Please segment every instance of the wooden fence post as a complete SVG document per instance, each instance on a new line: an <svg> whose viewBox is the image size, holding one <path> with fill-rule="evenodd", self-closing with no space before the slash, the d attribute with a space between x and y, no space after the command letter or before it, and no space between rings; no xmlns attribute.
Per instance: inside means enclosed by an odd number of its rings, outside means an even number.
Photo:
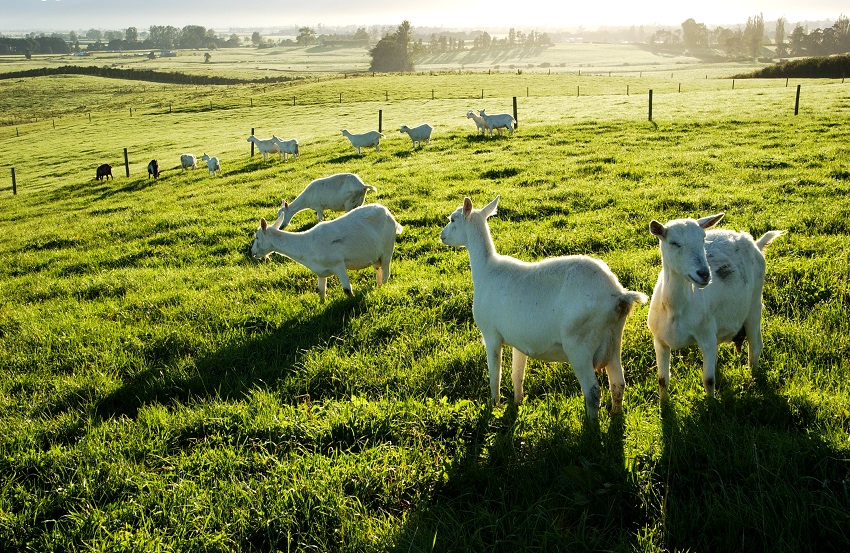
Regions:
<svg viewBox="0 0 850 553"><path fill-rule="evenodd" d="M651 88L649 91L649 111L648 120L652 122L652 105L653 91Z"/></svg>
<svg viewBox="0 0 850 553"><path fill-rule="evenodd" d="M254 156L255 146L254 142L252 140L251 142L251 152L250 156L252 157ZM254 136L255 132L255 128L251 128L251 135Z"/></svg>
<svg viewBox="0 0 850 553"><path fill-rule="evenodd" d="M378 129L378 132L381 133L382 131L382 110L379 109Z"/></svg>
<svg viewBox="0 0 850 553"><path fill-rule="evenodd" d="M795 105L794 116L798 115L799 109L799 101L800 97L801 85L798 84L797 87Z"/></svg>
<svg viewBox="0 0 850 553"><path fill-rule="evenodd" d="M11 168L11 173L12 183L13 195L17 194L16 178L15 171L15 167Z"/></svg>
<svg viewBox="0 0 850 553"><path fill-rule="evenodd" d="M128 177L128 179L130 175L127 148L124 148L123 152L124 154L124 158L126 177Z"/></svg>
<svg viewBox="0 0 850 553"><path fill-rule="evenodd" d="M515 95L513 98L513 107L514 125L514 129L518 128L518 121L517 102L517 98Z"/></svg>

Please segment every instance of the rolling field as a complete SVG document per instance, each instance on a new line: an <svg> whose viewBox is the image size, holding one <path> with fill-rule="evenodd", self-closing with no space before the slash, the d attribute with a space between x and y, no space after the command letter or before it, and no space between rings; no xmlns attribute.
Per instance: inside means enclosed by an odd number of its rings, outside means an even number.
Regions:
<svg viewBox="0 0 850 553"><path fill-rule="evenodd" d="M850 548L850 322L850 224L850 85L835 81L735 81L713 78L696 66L689 75L431 74L323 79L290 84L197 88L71 76L0 81L0 113L15 113L0 131L0 549L31 551L844 551ZM760 235L771 228L788 231L767 249L762 367L754 375L730 344L719 348L717 400L706 401L700 380L701 356L695 347L674 353L669 403L660 408L646 306L637 307L626 322L623 352L627 383L623 416L608 416L607 378L600 376L604 405L598 424L586 423L580 388L569 366L529 360L525 404L513 408L510 377L503 378L501 407L487 407L486 355L471 313L473 294L468 255L438 242L448 216L468 195L479 208L501 194L498 214L489 221L498 251L526 260L583 252L606 261L627 288L650 294L661 266L657 240L648 232L649 221L726 212L721 226ZM279 256L261 264L249 256L254 230L314 178L350 170L378 188L366 198L387 205L402 225L388 285L376 289L371 271L350 272L355 297L344 297L337 279L329 278L327 302L319 302L310 270ZM519 127L514 136L477 137L467 110L510 111L517 96ZM247 137L253 127L259 137L298 138L303 154L298 161L252 159ZM385 142L357 156L339 131L376 129L380 112ZM224 176L178 169L181 152L221 157ZM427 121L436 128L430 145L415 151L397 127ZM111 162L115 180L94 181L95 166ZM164 171L159 180L148 180L144 166L155 157ZM292 230L304 230L315 222L306 212L293 219ZM653 90L653 122L646 117L649 90ZM801 87L800 113L794 116L796 85ZM130 177L124 175L123 149L128 149ZM17 195L11 193L10 169L15 168Z"/></svg>

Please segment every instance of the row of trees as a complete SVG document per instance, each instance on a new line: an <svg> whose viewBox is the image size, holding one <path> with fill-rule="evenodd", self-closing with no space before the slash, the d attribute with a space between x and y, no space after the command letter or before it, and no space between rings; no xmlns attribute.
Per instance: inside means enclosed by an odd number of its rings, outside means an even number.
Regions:
<svg viewBox="0 0 850 553"><path fill-rule="evenodd" d="M31 54L66 54L70 53L70 49L66 41L62 37L48 36L28 36L24 38L16 38L0 37L0 55L23 54L29 57Z"/></svg>
<svg viewBox="0 0 850 553"><path fill-rule="evenodd" d="M372 60L369 70L382 72L397 71L412 71L414 67L414 59L427 54L439 54L467 50L466 40L432 34L430 42L426 45L422 39L412 41L412 26L406 19L395 32L386 34L369 52ZM547 47L553 44L547 34L534 31L527 34L512 28L504 39L494 39L486 32L481 33L472 40L472 49L488 50L509 49L521 47Z"/></svg>
<svg viewBox="0 0 850 553"><path fill-rule="evenodd" d="M731 29L720 27L709 30L705 24L698 23L693 19L686 20L681 26L681 31L659 30L651 37L650 44L681 45L693 51L713 48L723 51L729 58L742 58L757 59L763 57L763 48L773 46L776 57L782 58L787 57L822 56L850 52L850 19L843 15L830 27L809 32L801 25L797 25L790 35L786 35L787 19L781 18L776 21L772 40L766 35L763 14L758 16L750 17L743 28Z"/></svg>

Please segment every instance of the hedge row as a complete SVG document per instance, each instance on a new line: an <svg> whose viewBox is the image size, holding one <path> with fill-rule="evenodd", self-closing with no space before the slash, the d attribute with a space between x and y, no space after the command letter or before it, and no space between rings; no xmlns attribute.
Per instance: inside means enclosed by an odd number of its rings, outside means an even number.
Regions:
<svg viewBox="0 0 850 553"><path fill-rule="evenodd" d="M4 73L0 73L0 79L22 78L55 75L73 74L95 76L110 78L174 84L201 85L224 85L286 82L299 79L296 77L281 76L277 77L266 77L254 79L245 79L200 75L192 75L176 72L159 72L151 70L123 69L110 67L84 66L67 65L53 68L43 68Z"/></svg>

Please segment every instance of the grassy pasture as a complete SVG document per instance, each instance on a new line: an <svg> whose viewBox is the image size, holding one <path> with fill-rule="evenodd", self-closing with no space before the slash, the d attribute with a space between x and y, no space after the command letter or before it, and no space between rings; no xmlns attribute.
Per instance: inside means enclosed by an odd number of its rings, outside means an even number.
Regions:
<svg viewBox="0 0 850 553"><path fill-rule="evenodd" d="M313 46L309 47L243 48L229 48L210 52L210 63L204 63L204 50L179 50L177 57L158 57L152 60L147 58L148 51L126 52L96 52L84 57L65 55L36 55L29 61L20 56L0 56L0 73L66 65L83 65L106 66L255 79L259 77L335 75L368 71L370 60L367 48L334 48ZM416 61L416 71L500 70L511 72L516 69L531 72L553 73L602 72L612 71L622 74L645 72L659 73L693 71L700 77L719 74L732 65L720 64L702 64L697 58L683 55L658 55L633 44L572 44L560 43L544 49L518 49L503 51L467 51L428 56Z"/></svg>
<svg viewBox="0 0 850 553"><path fill-rule="evenodd" d="M91 123L81 110L54 120L0 127L1 178L17 168L18 196L3 182L0 204L0 542L12 550L191 550L452 551L649 550L845 551L850 543L850 423L847 196L850 191L850 87L829 81L731 83L701 76L682 82L666 78L525 74L364 77L263 87L184 87L115 83L80 77L0 81L0 111L28 97L40 119L50 118L49 105L82 102L94 107ZM661 262L647 222L725 211L723 226L760 234L775 227L789 231L768 249L762 370L753 375L731 346L720 347L718 400L704 400L696 348L674 354L670 405L659 409L646 305L636 309L627 322L623 355L627 378L625 415L586 425L578 385L568 366L529 361L526 404L487 409L486 359L470 312L473 295L466 253L440 245L438 232L466 194L480 207L499 193L503 199L490 225L499 251L527 260L582 252L604 259L627 287L650 293ZM260 217L273 218L282 197L292 198L313 178L340 171L358 172L403 224L388 286L376 289L368 271L351 274L356 296L347 299L331 278L327 303L319 303L310 271L281 257L258 264L247 253ZM477 138L466 110L507 111L518 95L521 127L514 137ZM300 139L304 155L298 162L249 158L248 130ZM375 128L380 109L387 138L380 150L355 154L338 130ZM222 178L175 169L183 150L221 156ZM431 145L415 151L397 126L428 120L437 128ZM115 181L94 182L94 166L106 160L114 165ZM144 167L154 157L166 171L157 182L147 180ZM803 86L802 113L793 117L794 85ZM647 89L654 89L654 123L647 121ZM313 224L306 212L292 222L296 230ZM130 178L124 177L122 149L130 151ZM640 94L609 91L629 82ZM461 93L430 96L431 87ZM503 379L503 398L510 398L510 378Z"/></svg>

